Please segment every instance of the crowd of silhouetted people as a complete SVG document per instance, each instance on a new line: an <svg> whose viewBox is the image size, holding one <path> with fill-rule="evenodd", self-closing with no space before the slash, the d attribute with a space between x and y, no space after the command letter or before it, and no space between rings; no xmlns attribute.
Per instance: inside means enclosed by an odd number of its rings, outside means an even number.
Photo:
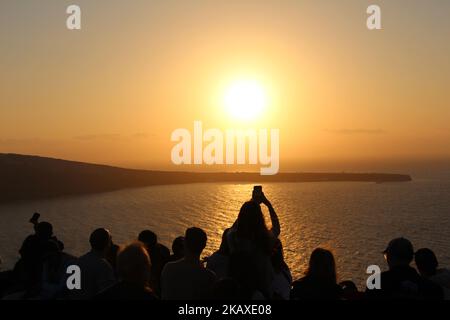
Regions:
<svg viewBox="0 0 450 320"><path fill-rule="evenodd" d="M202 258L202 253L207 243L207 235L202 229L194 227L188 228L183 235L174 239L171 250L158 242L157 234L147 229L136 235L136 240L126 246L120 247L112 241L112 236L106 228L95 229L89 237L90 251L78 258L64 252L64 244L54 236L52 224L45 222L35 222L34 233L25 239L19 251L20 257L13 270L0 272L0 298L5 299L35 299L51 300L55 299L82 300L291 300L348 300L381 299L435 300L450 299L450 271L439 267L437 258L432 250L424 248L415 252L410 241L404 238L398 238L391 241L383 252L389 269L380 274L380 288L359 290L352 281L338 281L335 259L331 251L321 248L315 249L311 254L307 271L301 279L293 281L290 270L284 259L283 245L279 238L280 224L276 213L268 199L261 193L242 205L236 222L223 232L221 244L217 251L207 258ZM78 266L81 273L79 288L68 288L68 266ZM269 211L272 228L267 229L261 205L265 205ZM414 259L417 269L411 266Z"/></svg>

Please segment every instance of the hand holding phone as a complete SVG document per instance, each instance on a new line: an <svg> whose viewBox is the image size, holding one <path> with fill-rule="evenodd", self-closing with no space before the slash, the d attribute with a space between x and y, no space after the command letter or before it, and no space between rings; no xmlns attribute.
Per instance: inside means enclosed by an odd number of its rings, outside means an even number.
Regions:
<svg viewBox="0 0 450 320"><path fill-rule="evenodd" d="M254 186L252 194L252 200L258 203L259 205L264 199L264 195L262 190L262 186Z"/></svg>
<svg viewBox="0 0 450 320"><path fill-rule="evenodd" d="M34 213L32 217L32 218L28 221L34 225L36 225L37 224L40 217L40 214L36 212L37 213Z"/></svg>

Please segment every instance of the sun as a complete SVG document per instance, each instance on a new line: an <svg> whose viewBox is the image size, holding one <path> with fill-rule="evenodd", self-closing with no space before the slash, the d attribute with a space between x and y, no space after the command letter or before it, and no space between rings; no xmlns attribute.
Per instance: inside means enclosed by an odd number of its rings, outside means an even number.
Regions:
<svg viewBox="0 0 450 320"><path fill-rule="evenodd" d="M233 82L226 88L224 96L224 105L229 114L235 119L244 120L250 120L259 117L263 112L267 105L267 94L263 85L257 81L253 80L237 80Z"/></svg>

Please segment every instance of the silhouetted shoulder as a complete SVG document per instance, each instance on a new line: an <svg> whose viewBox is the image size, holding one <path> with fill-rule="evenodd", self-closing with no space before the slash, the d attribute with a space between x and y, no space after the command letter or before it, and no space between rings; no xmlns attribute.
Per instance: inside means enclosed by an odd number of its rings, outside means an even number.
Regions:
<svg viewBox="0 0 450 320"><path fill-rule="evenodd" d="M19 251L19 253L23 255L24 253L26 254L33 246L37 240L37 239L36 235L28 235L24 240Z"/></svg>
<svg viewBox="0 0 450 320"><path fill-rule="evenodd" d="M410 300L435 299L439 300L443 298L443 291L440 286L425 278L419 275L415 269L411 267L404 267L400 268L395 268L381 273L381 289L366 289L366 297L372 299L399 299L403 300L405 299Z"/></svg>
<svg viewBox="0 0 450 320"><path fill-rule="evenodd" d="M293 282L292 286L291 297L292 300L336 300L341 298L342 294L342 290L340 286L336 284L322 281L313 278L308 276L302 278Z"/></svg>
<svg viewBox="0 0 450 320"><path fill-rule="evenodd" d="M172 272L172 270L176 269L178 264L182 261L181 259L179 260L168 262L165 264L162 270L162 274L166 274Z"/></svg>
<svg viewBox="0 0 450 320"><path fill-rule="evenodd" d="M104 258L99 256L92 252L90 252L82 256L77 259L78 264L82 265L87 264L91 266L95 266L102 269L108 270L112 270L112 268L108 261Z"/></svg>

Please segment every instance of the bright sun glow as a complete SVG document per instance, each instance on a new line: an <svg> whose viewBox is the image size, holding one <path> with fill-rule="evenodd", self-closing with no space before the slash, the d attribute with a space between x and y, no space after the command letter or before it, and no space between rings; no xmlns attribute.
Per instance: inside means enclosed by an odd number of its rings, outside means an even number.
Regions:
<svg viewBox="0 0 450 320"><path fill-rule="evenodd" d="M224 102L225 107L230 114L235 118L243 120L248 120L260 116L267 104L267 95L265 89L259 82L251 80L240 80L232 83L225 91Z"/></svg>

